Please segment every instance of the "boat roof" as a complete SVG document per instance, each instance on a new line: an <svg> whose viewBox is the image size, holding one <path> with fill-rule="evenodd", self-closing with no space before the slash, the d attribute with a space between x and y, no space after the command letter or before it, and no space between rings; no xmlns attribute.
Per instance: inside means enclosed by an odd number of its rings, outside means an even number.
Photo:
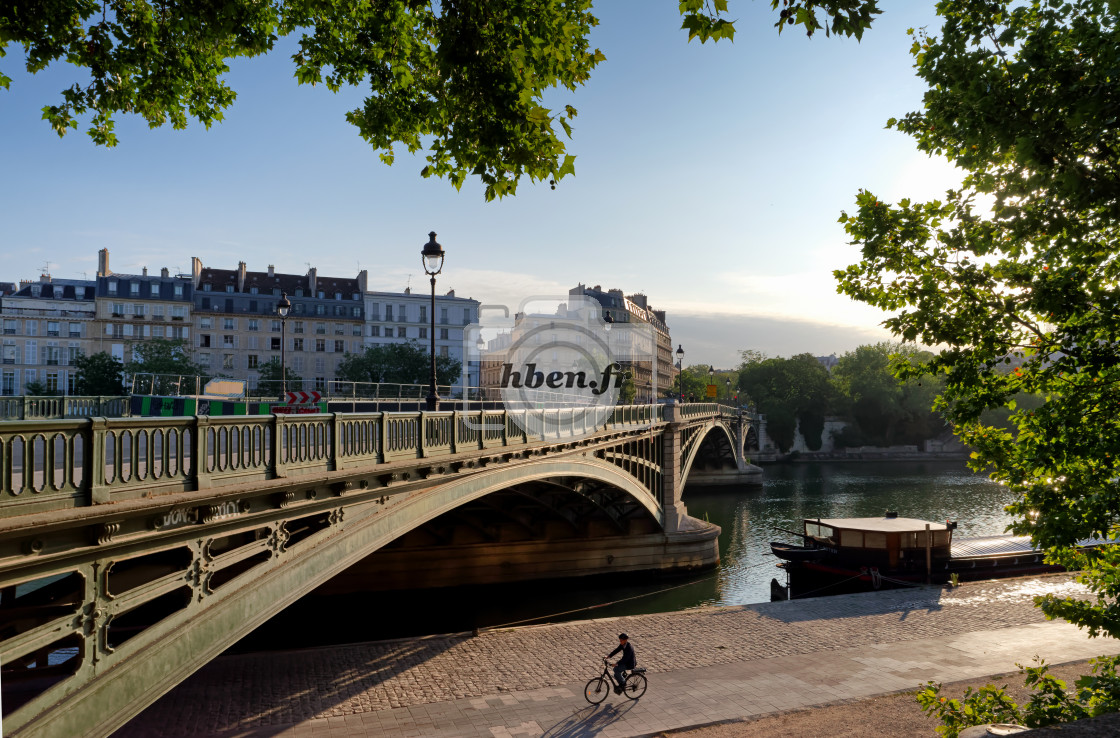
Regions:
<svg viewBox="0 0 1120 738"><path fill-rule="evenodd" d="M901 517L877 517L870 518L804 519L808 523L817 523L835 528L882 532L917 532L924 531L926 526L935 531L947 529L947 524Z"/></svg>

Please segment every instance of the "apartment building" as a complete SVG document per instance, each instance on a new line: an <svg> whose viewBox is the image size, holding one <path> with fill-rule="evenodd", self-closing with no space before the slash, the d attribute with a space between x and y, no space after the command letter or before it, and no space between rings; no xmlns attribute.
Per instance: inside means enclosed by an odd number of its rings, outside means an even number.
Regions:
<svg viewBox="0 0 1120 738"><path fill-rule="evenodd" d="M431 295L406 289L403 293L368 291L364 293L366 320L364 340L366 346L382 345L395 342L414 341L426 351L430 347L431 314ZM435 298L435 324L436 354L464 362L463 344L465 327L477 322L480 303L475 299L458 297L453 289ZM470 361L469 357L463 368L468 386L478 386L478 361Z"/></svg>
<svg viewBox="0 0 1120 738"><path fill-rule="evenodd" d="M23 281L0 297L0 321L4 327L0 352L0 395L23 395L28 383L41 382L49 392L73 393L76 376L71 364L79 353L88 354L98 333L95 321L96 305L96 282L92 280L53 280L49 274L43 274L37 282Z"/></svg>
<svg viewBox="0 0 1120 738"><path fill-rule="evenodd" d="M314 267L304 275L278 273L271 264L266 271L249 271L245 262L239 262L236 270L205 267L199 258L192 258L191 282L194 288L195 339L192 343L194 361L212 374L246 381L250 389L256 388L260 378L259 368L272 359L280 360L282 335L285 342L285 360L289 372L305 380L305 387L323 389L335 377L339 363L346 353L362 351L365 320L363 296L367 272L363 271L356 278L320 277ZM278 315L277 306L283 294L287 295L292 307L284 325Z"/></svg>
<svg viewBox="0 0 1120 738"><path fill-rule="evenodd" d="M190 280L180 275L171 276L167 268L162 268L159 275L150 275L146 266L140 274L114 273L110 267L108 249L101 249L99 255L96 282L96 306L97 336L91 336L90 352L106 352L124 364L127 372L130 363L136 359L139 346L146 340L159 339L190 341L192 316L192 286Z"/></svg>

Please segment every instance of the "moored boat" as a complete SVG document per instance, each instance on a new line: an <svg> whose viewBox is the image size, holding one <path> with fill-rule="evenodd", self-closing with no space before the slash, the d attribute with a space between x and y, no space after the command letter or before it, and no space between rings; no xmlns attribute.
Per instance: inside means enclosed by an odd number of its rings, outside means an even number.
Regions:
<svg viewBox="0 0 1120 738"><path fill-rule="evenodd" d="M802 545L771 542L771 551L783 561L779 566L787 573L786 598L796 598L945 582L954 577L961 580L994 578L1062 570L1057 566L1045 563L1043 553L1032 548L1028 537L1004 536L952 540L957 523L949 521L942 523L901 517L889 512L880 518L819 518L803 520Z"/></svg>

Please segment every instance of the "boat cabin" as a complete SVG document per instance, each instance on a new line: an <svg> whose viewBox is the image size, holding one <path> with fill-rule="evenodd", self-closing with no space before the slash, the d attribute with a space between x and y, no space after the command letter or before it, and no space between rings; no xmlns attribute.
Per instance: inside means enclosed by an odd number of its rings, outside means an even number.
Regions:
<svg viewBox="0 0 1120 738"><path fill-rule="evenodd" d="M927 551L927 530L929 551L931 560L944 560L950 557L952 533L957 523L938 523L889 515L876 518L805 519L804 524L806 544L833 552L840 558L857 559L868 564L879 564L893 568L925 567Z"/></svg>

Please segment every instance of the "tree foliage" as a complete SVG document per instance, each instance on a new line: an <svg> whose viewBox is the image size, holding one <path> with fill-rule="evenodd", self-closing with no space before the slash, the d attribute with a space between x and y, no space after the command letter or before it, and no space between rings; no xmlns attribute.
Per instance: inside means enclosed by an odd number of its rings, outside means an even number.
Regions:
<svg viewBox="0 0 1120 738"><path fill-rule="evenodd" d="M926 360L932 355L907 344L883 342L877 344L860 346L840 357L831 375L844 408L839 408L853 423L846 432L850 437L844 445L864 445L887 446L899 444L915 444L938 435L944 429L945 421L932 408L942 385L939 377L897 379L892 370L892 363Z"/></svg>
<svg viewBox="0 0 1120 738"><path fill-rule="evenodd" d="M128 367L131 374L179 375L186 377L199 377L205 374L202 368L190 360L186 343L180 339L169 339L155 338L136 343L134 347L136 358Z"/></svg>
<svg viewBox="0 0 1120 738"><path fill-rule="evenodd" d="M1120 235L1120 40L1115 0L1042 1L944 0L937 6L944 23L936 37L917 33L912 50L918 75L928 84L922 109L887 123L914 137L921 150L946 157L965 172L962 186L939 201L887 203L865 190L856 196L857 211L840 217L863 261L837 273L841 292L896 314L884 322L899 337L945 348L926 360L899 366L900 376L942 375L946 384L938 405L964 441L976 449L974 464L1018 492L1013 529L1049 549L1049 558L1079 570L1095 596L1085 601L1045 597L1040 604L1047 616L1061 616L1096 633L1120 634L1120 546L1095 547L1090 554L1072 549L1079 539L1116 535L1120 495L1120 265L1115 254ZM1014 432L985 424L984 411L1009 406ZM1033 410L1016 407L1014 398L1025 392L1044 398Z"/></svg>
<svg viewBox="0 0 1120 738"><path fill-rule="evenodd" d="M281 367L281 361L275 357L258 366L258 389L271 394L279 394L286 386L287 391L298 391L303 389L303 379L294 373L291 368L287 366ZM286 376L286 385L283 381Z"/></svg>
<svg viewBox="0 0 1120 738"><path fill-rule="evenodd" d="M568 104L554 110L542 106L544 95L558 88L575 91L606 56L589 45L590 30L598 24L590 0L447 0L439 3L393 0L371 3L342 0L223 0L207 3L168 3L149 0L57 1L15 0L0 4L0 58L11 44L22 47L25 69L34 74L63 61L79 70L58 101L43 106L43 117L61 137L88 118L88 134L97 145L115 146L115 117L123 112L141 116L152 128L168 124L180 130L193 118L207 127L220 120L237 95L222 78L230 60L271 52L281 37L298 36L294 75L299 84L323 84L334 92L345 86L367 86L368 97L345 117L386 163L391 164L397 149L427 152L421 175L445 177L458 188L471 175L483 182L487 200L513 194L521 178L554 181L574 173L574 158L565 148L578 110ZM818 29L859 37L878 11L876 0L782 0L771 0L779 30L800 24L810 35ZM727 18L727 0L684 0L679 7L689 40L734 39L735 23ZM0 73L0 87L8 88L12 79Z"/></svg>
<svg viewBox="0 0 1120 738"><path fill-rule="evenodd" d="M336 375L340 380L354 382L428 385L430 379L430 353L414 341L372 346L357 354L346 354L340 363ZM437 384L449 385L460 379L461 362L450 357L436 356Z"/></svg>
<svg viewBox="0 0 1120 738"><path fill-rule="evenodd" d="M799 354L788 359L774 358L747 361L739 367L739 390L751 398L759 412L766 415L768 433L783 453L792 448L799 424L809 450L820 449L824 419L834 403L834 393L827 370L810 354Z"/></svg>
<svg viewBox="0 0 1120 738"><path fill-rule="evenodd" d="M80 354L73 360L72 365L77 373L75 381L75 394L82 396L119 396L125 394L123 379L123 364L106 351L88 355Z"/></svg>

